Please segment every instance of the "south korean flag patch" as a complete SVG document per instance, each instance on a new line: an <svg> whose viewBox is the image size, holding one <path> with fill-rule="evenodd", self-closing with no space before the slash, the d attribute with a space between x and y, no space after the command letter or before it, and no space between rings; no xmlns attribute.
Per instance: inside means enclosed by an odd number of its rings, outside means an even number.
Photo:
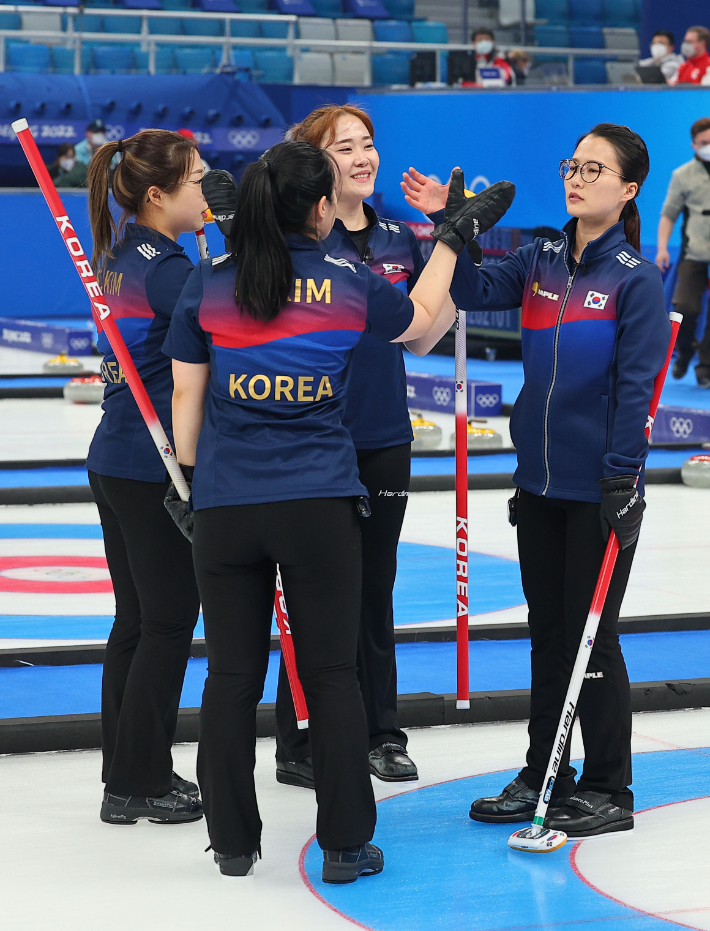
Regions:
<svg viewBox="0 0 710 931"><path fill-rule="evenodd" d="M599 310L603 310L605 307L609 297L609 295L590 290L587 294L584 303L583 307Z"/></svg>

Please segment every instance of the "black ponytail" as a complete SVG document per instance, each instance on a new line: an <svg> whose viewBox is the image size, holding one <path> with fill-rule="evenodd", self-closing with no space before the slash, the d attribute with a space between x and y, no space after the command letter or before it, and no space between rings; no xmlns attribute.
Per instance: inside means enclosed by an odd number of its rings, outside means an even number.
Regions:
<svg viewBox="0 0 710 931"><path fill-rule="evenodd" d="M286 233L316 234L312 224L312 210L323 196L332 201L334 195L335 165L328 153L305 142L284 142L274 146L245 170L240 184L232 230L233 256L237 261L235 302L255 319L267 322L274 319L287 302L293 280L293 269L290 252L285 237Z"/></svg>
<svg viewBox="0 0 710 931"><path fill-rule="evenodd" d="M624 223L624 233L629 244L639 252L641 247L641 224L639 212L635 200L649 172L650 166L648 151L643 139L627 126L609 123L601 123L578 139L577 146L589 135L607 140L615 150L623 177L628 182L634 182L639 186L635 198L627 202L620 214L620 218Z"/></svg>

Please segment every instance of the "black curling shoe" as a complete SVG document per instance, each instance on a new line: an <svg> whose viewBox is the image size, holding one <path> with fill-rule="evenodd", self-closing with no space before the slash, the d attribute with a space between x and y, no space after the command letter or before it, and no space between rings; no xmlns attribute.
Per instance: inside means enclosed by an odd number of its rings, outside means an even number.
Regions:
<svg viewBox="0 0 710 931"><path fill-rule="evenodd" d="M633 830L634 824L633 812L612 803L609 794L590 791L577 791L570 798L566 799L561 807L551 812L545 820L545 827L554 830L564 831L569 837L587 837L610 833Z"/></svg>
<svg viewBox="0 0 710 931"><path fill-rule="evenodd" d="M337 884L353 883L362 875L374 875L380 873L384 868L384 856L381 849L369 842L361 846L334 850L323 850L324 860L323 864L322 877L323 882Z"/></svg>
<svg viewBox="0 0 710 931"><path fill-rule="evenodd" d="M520 777L516 777L498 796L481 798L474 801L469 812L469 816L472 820L489 823L511 823L531 821L538 802L539 792L529 787ZM550 803L551 809L560 805L565 801L559 798L553 797Z"/></svg>
<svg viewBox="0 0 710 931"><path fill-rule="evenodd" d="M392 742L386 742L369 752L369 760L370 772L382 781L391 782L402 782L418 780L418 769L407 753L404 747Z"/></svg>
<svg viewBox="0 0 710 931"><path fill-rule="evenodd" d="M288 762L276 761L276 779L278 783L311 789L314 789L314 782L312 761L309 757L304 760L299 762Z"/></svg>
<svg viewBox="0 0 710 931"><path fill-rule="evenodd" d="M185 823L200 820L203 816L202 803L198 800L174 790L160 798L133 796L125 797L110 793L104 792L100 815L102 822L114 824L135 824L138 819L144 818L154 823Z"/></svg>
<svg viewBox="0 0 710 931"><path fill-rule="evenodd" d="M252 875L257 859L260 855L258 851L251 852L253 853L242 855L232 855L220 854L216 852L213 853L214 861L222 875L233 877L243 877Z"/></svg>
<svg viewBox="0 0 710 931"><path fill-rule="evenodd" d="M199 798L199 789L196 783L181 778L174 770L172 773L172 788L185 795L195 798Z"/></svg>

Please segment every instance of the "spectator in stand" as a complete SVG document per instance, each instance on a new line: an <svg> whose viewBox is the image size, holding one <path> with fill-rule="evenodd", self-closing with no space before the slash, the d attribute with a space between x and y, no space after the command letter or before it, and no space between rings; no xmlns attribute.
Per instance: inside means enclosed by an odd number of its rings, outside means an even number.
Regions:
<svg viewBox="0 0 710 931"><path fill-rule="evenodd" d="M516 83L514 71L510 64L498 54L495 48L495 40L494 33L486 28L477 28L472 34L471 39L476 55L476 73L477 83L487 86L494 86L493 80L485 74L481 75L481 69L498 69L500 73L497 83L504 85L512 85Z"/></svg>
<svg viewBox="0 0 710 931"><path fill-rule="evenodd" d="M57 149L57 159L46 167L57 188L74 188L86 185L87 171L87 166L76 159L75 148L72 143L61 143Z"/></svg>
<svg viewBox="0 0 710 931"><path fill-rule="evenodd" d="M699 344L694 340L702 299L708 287L708 269L710 261L710 117L698 119L690 128L694 158L673 171L658 228L656 264L663 272L670 266L668 242L677 217L683 212L683 240L673 301L676 310L684 315L676 344L676 358L672 372L674 378L683 379L697 347L699 359L695 369L698 386L710 389L710 324L706 325L704 335Z"/></svg>
<svg viewBox="0 0 710 931"><path fill-rule="evenodd" d="M525 84L528 75L532 64L531 60L528 54L522 50L518 49L513 49L507 56L507 62L513 70L516 84L521 85Z"/></svg>
<svg viewBox="0 0 710 931"><path fill-rule="evenodd" d="M639 61L639 66L659 66L667 82L673 82L676 78L680 67L684 62L684 57L675 53L675 38L672 32L664 30L660 30L654 33L650 47L651 57Z"/></svg>
<svg viewBox="0 0 710 931"><path fill-rule="evenodd" d="M702 26L689 27L686 33L680 50L687 60L680 67L676 79L668 82L675 84L692 84L710 86L710 55L708 51L710 44L710 30Z"/></svg>
<svg viewBox="0 0 710 931"><path fill-rule="evenodd" d="M106 127L102 120L96 119L87 126L86 133L86 138L80 142L75 147L75 156L78 161L88 166L95 152L103 145L107 142Z"/></svg>

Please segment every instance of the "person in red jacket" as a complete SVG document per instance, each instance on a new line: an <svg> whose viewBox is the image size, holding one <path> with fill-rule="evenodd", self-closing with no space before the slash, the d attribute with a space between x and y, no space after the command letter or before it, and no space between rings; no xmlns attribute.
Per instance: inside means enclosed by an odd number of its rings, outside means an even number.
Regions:
<svg viewBox="0 0 710 931"><path fill-rule="evenodd" d="M696 26L688 28L681 47L682 52L687 60L680 66L676 80L668 83L683 84L710 85L710 55L708 51L710 44L710 30L702 26Z"/></svg>

